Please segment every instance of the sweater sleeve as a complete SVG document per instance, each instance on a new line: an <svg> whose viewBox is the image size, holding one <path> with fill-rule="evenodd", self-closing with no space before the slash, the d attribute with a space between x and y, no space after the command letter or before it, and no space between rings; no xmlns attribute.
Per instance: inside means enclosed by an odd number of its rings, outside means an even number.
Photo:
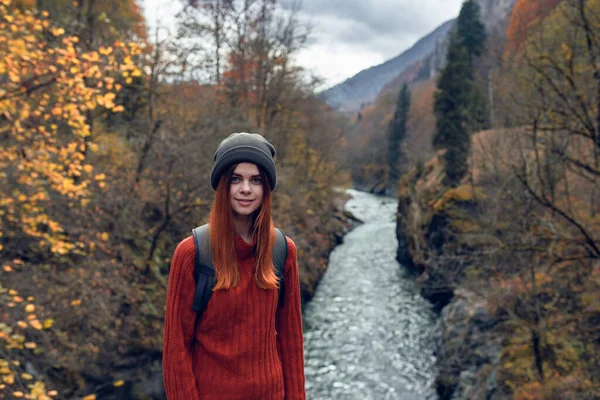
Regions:
<svg viewBox="0 0 600 400"><path fill-rule="evenodd" d="M194 239L190 236L179 243L174 254L169 275L164 330L163 355L163 372L166 395L169 400L199 400L199 396L192 364L191 346L193 342L196 313L191 309L195 290L195 282L193 276L195 254Z"/></svg>
<svg viewBox="0 0 600 400"><path fill-rule="evenodd" d="M278 309L278 324L277 344L282 364L285 393L285 400L305 400L306 396L305 387L303 339L301 312L300 291L296 246L291 239L287 238L288 244L288 255L286 262L284 275L285 285L285 297L283 307Z"/></svg>

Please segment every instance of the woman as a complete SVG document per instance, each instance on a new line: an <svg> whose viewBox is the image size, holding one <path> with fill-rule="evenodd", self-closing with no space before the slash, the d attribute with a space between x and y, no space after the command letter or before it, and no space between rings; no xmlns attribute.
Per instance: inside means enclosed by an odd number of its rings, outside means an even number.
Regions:
<svg viewBox="0 0 600 400"><path fill-rule="evenodd" d="M271 215L271 192L276 187L275 148L259 134L234 133L220 143L214 156L214 163L211 173L211 184L216 193L209 219L211 254L215 269L216 283L209 303L196 324L196 314L192 309L195 287L194 273L195 247L192 235L180 242L174 253L169 277L164 334L163 367L166 393L169 400L254 400L288 400L305 399L303 353L303 342L296 246L291 239L287 238L288 252L284 270L285 296L282 307L278 306L278 287L271 254L275 236Z"/></svg>

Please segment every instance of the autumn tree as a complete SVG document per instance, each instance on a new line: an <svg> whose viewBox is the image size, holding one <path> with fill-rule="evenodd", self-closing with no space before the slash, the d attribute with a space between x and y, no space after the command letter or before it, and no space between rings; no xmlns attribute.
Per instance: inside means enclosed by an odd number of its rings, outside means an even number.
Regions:
<svg viewBox="0 0 600 400"><path fill-rule="evenodd" d="M140 52L138 45L118 42L89 51L81 50L78 37L67 35L64 29L51 23L46 12L35 13L31 9L17 7L8 0L3 0L0 4L0 113L0 133L3 137L0 154L1 191L4 195L0 201L0 223L2 228L0 255L7 264L3 265L4 274L15 274L30 262L57 261L92 253L103 233L72 225L73 210L86 210L90 204L92 190L102 191L106 186L105 177L90 160L90 154L99 148L89 137L95 137L88 116L97 113L118 113L124 109L113 102L121 86L114 83L116 78L140 72L130 58ZM12 358L19 358L16 352L35 349L37 340L49 340L47 330L52 328L53 319L46 319L43 324L33 312L38 309L31 291L27 296L11 288L0 287L2 302L15 310L14 317L22 319L13 326L2 323L0 339L5 346L0 350L4 385L1 390L7 390L15 397L26 395L44 399L46 390L41 382L34 382L31 374L18 372L24 367L17 361L7 362ZM22 305L25 313L19 312Z"/></svg>
<svg viewBox="0 0 600 400"><path fill-rule="evenodd" d="M506 214L496 224L505 228L496 238L500 241L498 274L504 297L502 312L507 313L506 326L513 332L504 353L502 376L517 398L593 398L599 389L600 352L594 338L598 330L598 304L593 298L598 289L598 261L600 257L600 228L598 224L600 180L598 134L599 77L598 56L600 48L598 26L600 3L586 0L567 0L562 2L544 18L537 19L522 32L514 32L518 40L512 49L507 79L502 82L511 90L508 100L516 105L512 111L512 124L519 127L511 136L512 157L502 157L507 176L500 185L505 188L498 202L501 208L496 215ZM535 16L544 16L539 9L534 8Z"/></svg>

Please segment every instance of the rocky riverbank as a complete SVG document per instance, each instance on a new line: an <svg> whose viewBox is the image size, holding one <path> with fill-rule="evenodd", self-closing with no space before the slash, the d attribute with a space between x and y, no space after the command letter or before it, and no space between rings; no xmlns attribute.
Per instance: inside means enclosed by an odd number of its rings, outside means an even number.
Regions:
<svg viewBox="0 0 600 400"><path fill-rule="evenodd" d="M397 259L402 265L418 273L421 286L421 294L431 302L440 315L435 331L438 335L436 355L439 374L436 380L436 388L441 400L478 399L499 399L505 397L498 388L497 375L501 351L501 335L494 331L499 319L490 311L488 301L465 285L465 270L475 261L471 255L476 251L477 241L466 242L458 233L467 229L467 217L472 210L473 193L466 187L450 189L443 186L441 180L443 176L439 160L435 158L418 171L413 170L406 174L400 184L396 234L398 242Z"/></svg>

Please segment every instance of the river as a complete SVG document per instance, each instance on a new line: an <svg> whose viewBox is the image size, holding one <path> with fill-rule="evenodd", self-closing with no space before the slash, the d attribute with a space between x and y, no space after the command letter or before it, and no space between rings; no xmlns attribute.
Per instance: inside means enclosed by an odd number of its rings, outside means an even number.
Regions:
<svg viewBox="0 0 600 400"><path fill-rule="evenodd" d="M311 400L381 400L392 399L407 400L438 399L432 386L436 375L433 334L435 316L429 303L421 297L415 280L395 259L397 243L395 235L395 217L397 202L393 199L350 190L352 197L345 207L364 222L344 237L344 242L331 253L328 268L318 287L314 297L306 306L304 311L305 365L307 398Z"/></svg>

